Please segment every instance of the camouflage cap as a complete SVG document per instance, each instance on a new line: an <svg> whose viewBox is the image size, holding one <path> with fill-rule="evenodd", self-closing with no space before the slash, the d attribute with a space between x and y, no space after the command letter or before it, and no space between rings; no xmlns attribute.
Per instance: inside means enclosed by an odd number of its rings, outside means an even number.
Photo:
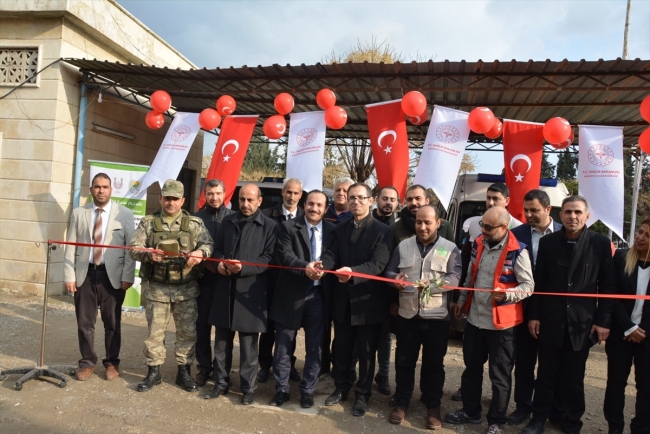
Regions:
<svg viewBox="0 0 650 434"><path fill-rule="evenodd" d="M184 194L184 188L183 184L179 181L171 179L168 179L164 184L161 192L161 196L166 197L170 197L183 198Z"/></svg>

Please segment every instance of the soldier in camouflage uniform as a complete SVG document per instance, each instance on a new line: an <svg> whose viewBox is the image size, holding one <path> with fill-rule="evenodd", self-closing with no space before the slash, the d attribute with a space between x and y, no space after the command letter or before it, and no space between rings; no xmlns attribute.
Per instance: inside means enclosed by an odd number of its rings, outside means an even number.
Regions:
<svg viewBox="0 0 650 434"><path fill-rule="evenodd" d="M130 242L131 247L153 249L149 251L131 250L130 254L133 259L141 262L140 274L143 294L146 299L146 316L148 324L149 335L145 342L144 352L148 369L148 373L144 380L138 384L137 390L143 392L162 382L160 367L165 359L164 336L170 317L173 316L176 329L175 351L178 368L176 384L188 392L196 391L197 387L191 377L190 368L194 360L195 353L198 287L197 279L201 274L201 263L204 258L211 256L213 249L213 240L200 218L191 216L181 208L184 202L184 188L181 182L173 180L166 180L159 197L161 209L142 219Z"/></svg>

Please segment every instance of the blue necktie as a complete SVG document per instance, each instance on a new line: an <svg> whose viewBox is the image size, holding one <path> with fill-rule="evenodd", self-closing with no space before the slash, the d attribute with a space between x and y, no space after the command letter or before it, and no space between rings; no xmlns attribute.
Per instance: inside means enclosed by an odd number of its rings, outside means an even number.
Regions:
<svg viewBox="0 0 650 434"><path fill-rule="evenodd" d="M316 237L315 235L316 227L312 227L310 228L311 234L310 238L311 256L311 260L312 262L317 260L316 255Z"/></svg>

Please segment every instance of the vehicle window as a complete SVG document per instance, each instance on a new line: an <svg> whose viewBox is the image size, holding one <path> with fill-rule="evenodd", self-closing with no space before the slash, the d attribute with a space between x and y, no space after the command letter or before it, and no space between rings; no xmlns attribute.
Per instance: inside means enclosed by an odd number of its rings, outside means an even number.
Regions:
<svg viewBox="0 0 650 434"><path fill-rule="evenodd" d="M473 202L465 201L460 204L459 209L458 215L455 219L456 223L455 234L455 240L457 245L461 248L464 239L463 222L469 218L472 217L481 215L485 212L486 208L485 202Z"/></svg>

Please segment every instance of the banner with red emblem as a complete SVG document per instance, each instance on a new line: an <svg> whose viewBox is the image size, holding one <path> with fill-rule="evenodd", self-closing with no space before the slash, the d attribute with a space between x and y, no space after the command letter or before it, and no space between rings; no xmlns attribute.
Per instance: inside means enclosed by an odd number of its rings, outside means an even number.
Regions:
<svg viewBox="0 0 650 434"><path fill-rule="evenodd" d="M314 189L322 189L326 129L324 111L294 113L290 115L290 124L286 162L286 178L296 178L302 181L304 190L308 192Z"/></svg>

